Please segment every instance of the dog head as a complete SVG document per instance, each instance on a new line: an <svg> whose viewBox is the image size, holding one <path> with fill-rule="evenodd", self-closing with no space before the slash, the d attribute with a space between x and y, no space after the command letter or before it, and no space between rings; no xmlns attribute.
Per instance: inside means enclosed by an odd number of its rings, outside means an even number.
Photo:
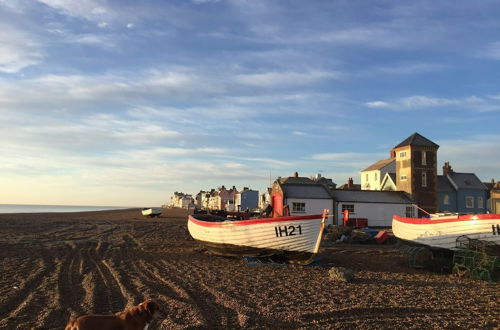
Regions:
<svg viewBox="0 0 500 330"><path fill-rule="evenodd" d="M140 307L144 310L151 315L152 318L162 318L166 317L166 313L155 300L151 299L147 299L147 300L140 304L139 307Z"/></svg>

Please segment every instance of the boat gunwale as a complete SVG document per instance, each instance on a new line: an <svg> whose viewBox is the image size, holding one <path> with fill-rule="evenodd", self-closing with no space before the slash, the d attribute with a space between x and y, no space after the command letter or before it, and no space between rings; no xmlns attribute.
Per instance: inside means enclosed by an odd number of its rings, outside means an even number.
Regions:
<svg viewBox="0 0 500 330"><path fill-rule="evenodd" d="M413 224L429 224L448 223L465 221L484 220L500 220L500 214L472 214L468 215L458 215L457 218L446 219L432 218L414 218L404 217L396 215L393 216L393 220L404 223Z"/></svg>
<svg viewBox="0 0 500 330"><path fill-rule="evenodd" d="M214 227L237 226L250 225L271 223L278 222L303 221L302 220L308 221L315 220L321 220L323 216L322 214L314 214L316 215L295 216L283 217L269 218L265 218L245 220L237 220L220 222L206 221L200 220L191 215L190 214L188 220L194 224L206 227Z"/></svg>

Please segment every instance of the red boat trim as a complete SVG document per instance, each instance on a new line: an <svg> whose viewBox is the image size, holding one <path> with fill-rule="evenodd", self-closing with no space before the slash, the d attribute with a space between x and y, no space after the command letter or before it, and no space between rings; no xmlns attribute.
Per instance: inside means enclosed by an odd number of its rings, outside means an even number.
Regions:
<svg viewBox="0 0 500 330"><path fill-rule="evenodd" d="M249 225L267 223L279 222L296 221L307 220L322 219L322 214L315 214L317 215L296 216L284 217L270 218L266 218L247 220L239 220L224 222L215 222L205 221L199 220L190 215L188 220L200 226L209 227L235 226L245 225Z"/></svg>
<svg viewBox="0 0 500 330"><path fill-rule="evenodd" d="M393 219L400 222L414 224L428 224L445 223L465 221L478 220L483 220L500 219L500 214L478 214L476 215L461 215L456 218L450 219L439 219L435 218L433 221L431 218L410 218L393 215Z"/></svg>

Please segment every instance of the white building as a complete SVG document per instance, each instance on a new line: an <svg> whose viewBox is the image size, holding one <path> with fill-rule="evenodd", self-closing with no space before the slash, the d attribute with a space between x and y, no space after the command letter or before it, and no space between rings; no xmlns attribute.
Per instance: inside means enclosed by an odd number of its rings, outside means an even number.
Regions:
<svg viewBox="0 0 500 330"><path fill-rule="evenodd" d="M333 193L335 204L335 215L334 224L341 225L343 222L343 214L344 210L349 210L349 218L362 218L368 220L368 226L373 227L391 227L393 215L412 217L417 216L417 209L415 203L407 193L400 191L377 191L355 190L335 190Z"/></svg>
<svg viewBox="0 0 500 330"><path fill-rule="evenodd" d="M188 209L194 208L194 201L193 197L189 194L185 194L181 192L174 192L174 195L171 197L169 205L170 207L174 207Z"/></svg>
<svg viewBox="0 0 500 330"><path fill-rule="evenodd" d="M382 182L386 173L396 173L396 163L394 158L389 158L378 161L367 168L360 172L361 178L361 190L380 190Z"/></svg>

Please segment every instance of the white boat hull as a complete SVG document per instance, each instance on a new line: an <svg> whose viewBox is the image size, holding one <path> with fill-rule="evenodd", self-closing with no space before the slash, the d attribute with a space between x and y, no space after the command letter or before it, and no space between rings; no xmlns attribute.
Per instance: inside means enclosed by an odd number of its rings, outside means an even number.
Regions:
<svg viewBox="0 0 500 330"><path fill-rule="evenodd" d="M188 218L188 228L192 237L202 243L213 252L223 255L266 256L285 253L289 255L314 254L318 252L319 245L324 227L325 219L322 215L311 215L313 216L258 219L217 222L204 221L193 216Z"/></svg>
<svg viewBox="0 0 500 330"><path fill-rule="evenodd" d="M145 208L141 211L143 216L156 217L154 216L158 217L162 212L162 210L157 208Z"/></svg>
<svg viewBox="0 0 500 330"><path fill-rule="evenodd" d="M456 243L457 238L464 235L472 239L478 239L491 242L496 244L500 244L500 214L479 214L477 215L453 216L420 219L414 218L406 218L397 216L393 216L392 229L395 236L403 240L431 247L449 249L453 250L457 248Z"/></svg>

